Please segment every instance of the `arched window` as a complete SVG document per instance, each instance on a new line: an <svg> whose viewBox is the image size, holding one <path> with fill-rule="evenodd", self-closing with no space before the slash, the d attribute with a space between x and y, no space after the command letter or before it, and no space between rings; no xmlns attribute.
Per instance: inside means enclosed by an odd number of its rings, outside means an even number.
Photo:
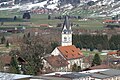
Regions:
<svg viewBox="0 0 120 80"><path fill-rule="evenodd" d="M71 41L71 38L69 36L68 41Z"/></svg>

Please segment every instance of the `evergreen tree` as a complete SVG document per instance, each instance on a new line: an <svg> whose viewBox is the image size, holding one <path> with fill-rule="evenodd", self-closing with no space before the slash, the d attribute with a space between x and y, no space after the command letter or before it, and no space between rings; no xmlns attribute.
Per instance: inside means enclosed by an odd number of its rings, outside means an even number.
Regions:
<svg viewBox="0 0 120 80"><path fill-rule="evenodd" d="M92 62L92 66L99 65L101 64L101 60L99 54L95 54L95 55Z"/></svg>
<svg viewBox="0 0 120 80"><path fill-rule="evenodd" d="M80 48L80 51L83 47L81 43L82 42L77 42L76 45L77 48Z"/></svg>
<svg viewBox="0 0 120 80"><path fill-rule="evenodd" d="M1 38L1 44L4 44L6 40L4 36Z"/></svg>
<svg viewBox="0 0 120 80"><path fill-rule="evenodd" d="M7 49L9 47L9 43L7 39L6 45Z"/></svg>
<svg viewBox="0 0 120 80"><path fill-rule="evenodd" d="M73 67L72 65L72 70L73 72L77 72L78 68L76 63L74 63Z"/></svg>
<svg viewBox="0 0 120 80"><path fill-rule="evenodd" d="M88 48L91 50L93 49L90 49L90 48L99 49L97 50L102 51L102 49L107 50L108 49L112 50L110 49L115 50L117 50L119 48L120 42L120 35L112 35L109 39L109 36L105 35L83 35L85 34L81 35L75 35L74 33L73 38L73 44L77 46L80 46L81 46L81 45L79 45L79 41L80 43L81 44L82 44L83 49L84 48ZM93 46L93 47L90 46L94 45Z"/></svg>
<svg viewBox="0 0 120 80"><path fill-rule="evenodd" d="M20 73L18 65L18 63L15 56L11 58L10 68L10 72L17 74L19 74Z"/></svg>
<svg viewBox="0 0 120 80"><path fill-rule="evenodd" d="M116 50L116 45L114 43L110 43L110 49L112 50Z"/></svg>
<svg viewBox="0 0 120 80"><path fill-rule="evenodd" d="M78 19L81 19L81 16L78 16Z"/></svg>
<svg viewBox="0 0 120 80"><path fill-rule="evenodd" d="M18 19L16 18L18 17L14 16L14 20Z"/></svg>
<svg viewBox="0 0 120 80"><path fill-rule="evenodd" d="M118 43L117 48L117 50L120 50L120 45Z"/></svg>
<svg viewBox="0 0 120 80"><path fill-rule="evenodd" d="M27 12L23 14L23 19L30 19L31 17L29 12Z"/></svg>
<svg viewBox="0 0 120 80"><path fill-rule="evenodd" d="M92 42L90 45L90 51L93 51L94 50L94 46Z"/></svg>
<svg viewBox="0 0 120 80"><path fill-rule="evenodd" d="M99 44L97 46L98 51L101 52L102 50L102 46L103 45Z"/></svg>
<svg viewBox="0 0 120 80"><path fill-rule="evenodd" d="M48 15L48 19L51 19L51 17L52 16Z"/></svg>

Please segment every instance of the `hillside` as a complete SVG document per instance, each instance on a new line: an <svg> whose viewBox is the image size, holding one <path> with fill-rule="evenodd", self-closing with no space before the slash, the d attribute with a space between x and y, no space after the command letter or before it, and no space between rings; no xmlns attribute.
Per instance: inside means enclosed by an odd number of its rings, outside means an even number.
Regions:
<svg viewBox="0 0 120 80"><path fill-rule="evenodd" d="M84 14L84 16L94 17L98 16L96 17L113 16L119 14L120 14L120 0L25 0L27 1L23 0L19 1L20 0L0 0L1 4L0 2L1 7L0 10L7 10L14 9L18 9L18 11L23 11L36 9L41 8L49 9L54 10L61 10L63 14L67 14L80 15Z"/></svg>

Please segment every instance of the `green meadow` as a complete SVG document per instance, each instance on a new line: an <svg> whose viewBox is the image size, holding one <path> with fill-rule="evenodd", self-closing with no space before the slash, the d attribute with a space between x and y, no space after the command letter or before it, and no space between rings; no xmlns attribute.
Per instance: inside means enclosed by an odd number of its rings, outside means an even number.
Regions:
<svg viewBox="0 0 120 80"><path fill-rule="evenodd" d="M36 27L34 25L35 25L46 24L48 24L54 27L56 27L57 24L62 23L63 23L64 20L54 19L53 18L49 20L48 19L48 14L31 14L31 19L29 20L23 20L22 17L23 13L21 13L13 11L0 11L0 22L4 22L4 25L9 25L13 26L12 25L14 26L25 23L28 24L26 23L30 23L34 24L33 27ZM103 29L104 24L102 23L103 19L101 18L95 18L97 19L93 18L95 19L82 20L76 19L72 19L69 21L76 25L78 26L74 26L74 28L81 29L88 29L95 30L99 30ZM51 17L56 16L61 14L52 14ZM17 16L17 20L13 20L14 16ZM0 26L0 27L4 27L5 26ZM79 16L81 16L80 14Z"/></svg>

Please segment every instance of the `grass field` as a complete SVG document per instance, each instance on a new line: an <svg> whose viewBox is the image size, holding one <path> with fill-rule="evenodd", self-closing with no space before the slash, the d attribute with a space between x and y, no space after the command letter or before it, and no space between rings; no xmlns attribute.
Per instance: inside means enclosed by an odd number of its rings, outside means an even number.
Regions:
<svg viewBox="0 0 120 80"><path fill-rule="evenodd" d="M85 56L89 56L89 54L93 54L93 55L97 53L100 54L100 52L90 51L83 51L82 49L82 52Z"/></svg>
<svg viewBox="0 0 120 80"><path fill-rule="evenodd" d="M53 19L48 20L48 15L46 14L31 14L31 19L27 21L23 20L22 17L22 13L20 13L9 11L0 11L0 22L4 22L5 25L16 25L21 24L25 22L30 22L37 25L42 24L49 24L55 27L57 27L55 26L59 23L63 23L63 20ZM83 21L77 19L73 19L69 21L73 23L73 24L77 24L80 26L76 26L73 28L82 29L89 29L94 30L92 29L97 30L101 29L99 30L103 29L103 25L102 21L104 20L100 19L95 19L91 20ZM17 16L17 20L15 21L13 20L14 16ZM53 14L52 16L54 16ZM3 25L2 27L4 27Z"/></svg>
<svg viewBox="0 0 120 80"><path fill-rule="evenodd" d="M101 59L102 60L106 60L107 56L105 55L101 55L101 52L99 52L91 51L93 52L89 51L83 51L81 52L85 55L83 56L89 56L90 55L94 56L95 54L99 54Z"/></svg>
<svg viewBox="0 0 120 80"><path fill-rule="evenodd" d="M17 46L13 45L11 45L7 48L5 44L0 44L0 53L7 53L11 51L11 49L15 49L16 47L19 48Z"/></svg>
<svg viewBox="0 0 120 80"><path fill-rule="evenodd" d="M77 28L88 29L103 29L103 25L102 21L104 20L99 19L93 20L81 21L78 19L71 19L70 22L74 23L72 24L77 24L80 26L76 27L73 28ZM55 26L59 23L63 23L63 20L54 19L48 20L47 17L48 19L48 15L44 14L34 14L36 15L32 15L32 19L29 21L36 24L50 24L54 26Z"/></svg>

